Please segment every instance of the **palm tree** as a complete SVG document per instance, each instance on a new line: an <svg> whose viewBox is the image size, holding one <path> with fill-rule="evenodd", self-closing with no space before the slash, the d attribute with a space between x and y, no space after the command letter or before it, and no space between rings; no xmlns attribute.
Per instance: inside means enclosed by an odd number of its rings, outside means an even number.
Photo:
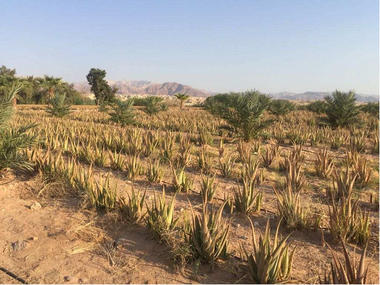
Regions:
<svg viewBox="0 0 380 285"><path fill-rule="evenodd" d="M14 83L12 86L8 87L4 90L4 96L0 96L0 169L1 171L8 168L27 170L33 170L32 164L31 164L20 150L30 147L35 141L37 137L32 136L27 133L29 129L36 126L32 124L16 128L12 127L9 123L14 112L13 102L21 88L20 83Z"/></svg>
<svg viewBox="0 0 380 285"><path fill-rule="evenodd" d="M54 96L55 92L63 83L62 78L56 78L52 76L47 76L46 74L43 79L42 84L43 87L46 91L48 96L47 97L48 101L50 101Z"/></svg>
<svg viewBox="0 0 380 285"><path fill-rule="evenodd" d="M184 93L178 93L174 95L179 101L180 99L180 108L183 109L183 106L185 102L189 99L189 95L188 95Z"/></svg>
<svg viewBox="0 0 380 285"><path fill-rule="evenodd" d="M341 92L337 90L330 96L325 97L325 101L327 106L326 109L327 120L329 124L333 127L347 127L353 124L357 121L357 117L359 113L360 107L356 105L356 95L352 90L347 93Z"/></svg>

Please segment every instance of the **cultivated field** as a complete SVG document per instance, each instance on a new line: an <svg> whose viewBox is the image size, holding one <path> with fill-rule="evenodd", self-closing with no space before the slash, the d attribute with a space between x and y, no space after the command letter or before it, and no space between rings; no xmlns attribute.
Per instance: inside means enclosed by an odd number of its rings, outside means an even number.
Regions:
<svg viewBox="0 0 380 285"><path fill-rule="evenodd" d="M334 254L344 263L343 247L340 238L344 239L351 260L355 257L358 265L362 249L368 244L365 264L369 269L366 283L378 283L379 250L378 245L379 210L378 197L379 162L378 119L360 112L359 119L364 125L351 131L317 126L317 114L299 109L282 116L264 115L275 120L258 138L248 143L240 140L222 127L226 123L201 108L188 106L181 110L174 106L151 117L137 109L136 125L123 127L109 121L109 114L100 112L96 106L75 106L67 117L59 118L49 116L42 105L19 105L12 124L20 126L30 123L38 124L28 132L36 136L38 143L25 151L35 170L34 174L15 175L10 172L4 174L0 200L5 208L0 217L0 226L5 237L1 242L1 265L29 282L86 283L181 283L190 282L213 283L245 283L261 281L300 283L317 283L329 273ZM269 252L275 248L259 242L260 234L264 235L267 222L270 228L270 238L273 242L279 221L278 234L283 238L290 236L279 248L280 259ZM253 253L259 251L269 251L266 261L279 273L266 273L262 267L255 271L252 262L246 263ZM253 250L251 219L258 246ZM0 282L15 282L0 272Z"/></svg>

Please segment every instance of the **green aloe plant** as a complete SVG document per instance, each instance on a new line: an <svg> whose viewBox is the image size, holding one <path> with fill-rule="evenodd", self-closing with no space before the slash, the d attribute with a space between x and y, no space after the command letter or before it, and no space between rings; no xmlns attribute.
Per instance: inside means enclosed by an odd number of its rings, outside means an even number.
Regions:
<svg viewBox="0 0 380 285"><path fill-rule="evenodd" d="M154 194L154 200L152 206L146 205L147 209L147 214L146 223L148 227L153 233L154 237L161 241L165 241L165 235L173 231L177 223L178 218L174 218L174 213L175 197L174 195L170 203L166 203L165 189L163 189L162 197L157 198Z"/></svg>
<svg viewBox="0 0 380 285"><path fill-rule="evenodd" d="M127 201L124 197L119 200L119 207L122 217L123 217L128 221L132 223L137 223L141 221L144 217L146 213L143 210L144 200L145 202L146 190L142 196L141 197L140 192L135 193L134 188L132 188L132 192L130 196L128 193L128 199Z"/></svg>
<svg viewBox="0 0 380 285"><path fill-rule="evenodd" d="M196 214L193 212L192 220L189 228L188 233L185 237L192 248L194 258L198 259L203 262L213 264L219 257L226 257L227 253L229 230L229 225L222 217L223 210L226 203L225 203L217 210L209 210L206 203L203 204L202 214Z"/></svg>
<svg viewBox="0 0 380 285"><path fill-rule="evenodd" d="M278 234L280 223L278 223L274 239L271 244L269 221L267 223L264 235L261 234L258 241L257 241L253 224L251 220L249 219L251 225L252 235L253 252L249 252L245 247L242 247L243 251L247 260L247 272L252 281L258 284L271 284L283 282L289 279L291 271L293 256L295 251L295 247L292 252L289 252L289 243L287 242L290 235L280 240Z"/></svg>

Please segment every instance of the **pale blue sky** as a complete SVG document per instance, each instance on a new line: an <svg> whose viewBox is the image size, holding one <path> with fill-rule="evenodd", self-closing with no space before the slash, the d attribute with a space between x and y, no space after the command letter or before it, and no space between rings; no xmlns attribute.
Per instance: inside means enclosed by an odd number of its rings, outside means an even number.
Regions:
<svg viewBox="0 0 380 285"><path fill-rule="evenodd" d="M217 92L257 89L263 92L294 91L292 92L346 90L353 89L360 93L378 94L378 84L379 46L378 1L374 0L230 0L191 0L121 1L77 0L15 1L0 0L0 63L16 69L19 75L41 75L46 74L62 77L70 82L85 81L85 77L91 67L106 68L108 80L150 80L156 82L174 81Z"/></svg>

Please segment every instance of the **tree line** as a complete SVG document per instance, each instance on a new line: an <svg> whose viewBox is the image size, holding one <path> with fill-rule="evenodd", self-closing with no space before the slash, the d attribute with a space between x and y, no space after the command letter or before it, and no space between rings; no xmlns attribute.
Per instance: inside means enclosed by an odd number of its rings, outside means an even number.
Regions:
<svg viewBox="0 0 380 285"><path fill-rule="evenodd" d="M4 96L7 89L14 85L19 86L19 90L15 99L18 104L48 104L50 100L54 97L56 93L65 94L67 103L75 105L93 104L93 101L75 90L73 85L66 82L60 78L46 75L42 77L36 77L32 76L22 77L16 76L16 70L8 68L4 65L0 67L0 95Z"/></svg>

